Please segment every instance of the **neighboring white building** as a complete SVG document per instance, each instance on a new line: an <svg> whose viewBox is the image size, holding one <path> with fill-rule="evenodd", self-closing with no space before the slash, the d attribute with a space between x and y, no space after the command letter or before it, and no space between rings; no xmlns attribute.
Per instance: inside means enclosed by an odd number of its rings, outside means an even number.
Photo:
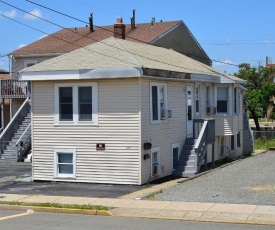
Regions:
<svg viewBox="0 0 275 230"><path fill-rule="evenodd" d="M229 154L241 155L243 148L243 127L242 96L245 90L240 84L245 82L241 79L228 75L172 50L145 44L113 38L105 40L71 52L24 69L20 73L20 79L32 81L32 141L33 163L33 180L80 182L124 184L133 184L140 185L152 180L172 174L174 170L182 170L182 177L185 170L196 175L202 162L201 158L206 152L207 162L212 162L212 152L215 161L222 158ZM202 141L202 131L208 124L200 122L208 119L216 124L209 129L209 135L214 134L213 145L209 144L192 152L193 159L184 160L187 141L194 137ZM188 162L194 165L191 171L187 166L179 165ZM194 125L200 124L199 129L194 129Z"/></svg>

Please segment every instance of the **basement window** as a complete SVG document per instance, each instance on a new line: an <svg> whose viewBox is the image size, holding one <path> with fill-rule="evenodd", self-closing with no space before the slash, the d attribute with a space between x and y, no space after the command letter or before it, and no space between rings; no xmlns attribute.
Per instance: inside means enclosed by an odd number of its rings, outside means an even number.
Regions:
<svg viewBox="0 0 275 230"><path fill-rule="evenodd" d="M75 178L76 172L76 150L74 149L54 149L54 177L57 178Z"/></svg>

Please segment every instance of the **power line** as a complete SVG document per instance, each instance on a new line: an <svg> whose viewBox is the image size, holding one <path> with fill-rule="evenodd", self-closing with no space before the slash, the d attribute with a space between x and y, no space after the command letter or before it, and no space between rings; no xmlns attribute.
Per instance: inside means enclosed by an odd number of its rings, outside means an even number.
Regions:
<svg viewBox="0 0 275 230"><path fill-rule="evenodd" d="M0 2L4 3L26 13L45 21L49 23L59 27L67 30L71 32L90 39L98 42L113 48L120 50L124 52L138 56L149 60L164 64L175 67L187 70L196 71L196 70L189 68L184 67L160 61L140 55L133 53L130 52L123 49L118 48L100 41L84 35L77 32L64 27L50 21L28 12L20 8L0 0ZM53 37L58 38L58 37L44 32L33 27L27 25L18 21L5 16L5 17L10 19L23 25L28 27L45 34ZM95 52L102 55L113 58L119 60L123 62L126 62L126 61L109 56L93 50L91 50L89 51ZM59 39L65 41L66 41L66 42L74 45L80 47L78 48L82 48L84 47L74 44L76 43L69 42L65 40L63 39ZM133 63L127 62L129 63L133 65L134 64L135 66L135 63ZM210 74L208 73L203 71L201 72L205 73ZM1 13L0 15L3 16ZM86 48L86 49L90 50L87 48Z"/></svg>
<svg viewBox="0 0 275 230"><path fill-rule="evenodd" d="M86 24L89 24L89 22L84 21L80 19L74 17L61 12L45 6L34 2L29 0L24 0L26 1L33 4L41 7L54 12L70 18ZM182 53L188 56L190 56L206 60L211 60L212 62L216 62L228 65L237 66L239 66L231 63L227 63L222 61L210 59L203 57L192 54L184 53ZM93 25L96 27L109 32L114 32L110 30L99 26ZM124 36L140 42L145 43L144 41L128 36ZM120 35L122 34L118 33L116 33ZM89 39L93 39L89 37L88 37ZM81 35L83 36L85 35ZM88 36L85 36L86 37Z"/></svg>

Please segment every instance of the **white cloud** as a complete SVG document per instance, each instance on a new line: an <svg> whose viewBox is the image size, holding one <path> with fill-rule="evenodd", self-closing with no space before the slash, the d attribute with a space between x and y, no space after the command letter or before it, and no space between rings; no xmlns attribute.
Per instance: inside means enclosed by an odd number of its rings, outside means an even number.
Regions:
<svg viewBox="0 0 275 230"><path fill-rule="evenodd" d="M233 61L232 61L228 59L227 60L219 62L215 62L215 60L213 64L215 66L221 66L229 64L233 64Z"/></svg>
<svg viewBox="0 0 275 230"><path fill-rule="evenodd" d="M38 17L43 18L41 11L39 9L35 9L30 12L29 13L31 14L26 14L23 16L25 19L29 19L33 20L34 19L38 19Z"/></svg>
<svg viewBox="0 0 275 230"><path fill-rule="evenodd" d="M26 46L26 44L19 44L17 48L19 49Z"/></svg>
<svg viewBox="0 0 275 230"><path fill-rule="evenodd" d="M269 45L271 45L275 43L271 40L264 40L263 43Z"/></svg>
<svg viewBox="0 0 275 230"><path fill-rule="evenodd" d="M17 16L17 14L15 9L14 9L10 11L0 11L0 13L7 17L12 18L18 17Z"/></svg>

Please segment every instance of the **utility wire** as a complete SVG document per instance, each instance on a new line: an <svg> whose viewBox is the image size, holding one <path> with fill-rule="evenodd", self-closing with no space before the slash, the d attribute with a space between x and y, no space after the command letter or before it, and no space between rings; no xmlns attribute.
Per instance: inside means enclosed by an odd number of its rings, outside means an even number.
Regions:
<svg viewBox="0 0 275 230"><path fill-rule="evenodd" d="M108 55L103 54L97 51L86 48L88 47L83 47L74 43L58 37L51 34L45 32L41 30L35 28L24 23L18 21L2 14L0 12L0 16L4 17L20 24L37 31L41 33L45 34L49 36L51 36L57 39L61 40L65 42L73 45L79 48L82 48L92 52L97 53L101 55L106 57L111 58L122 61L123 62L134 65L135 63L128 62L124 60L119 59Z"/></svg>
<svg viewBox="0 0 275 230"><path fill-rule="evenodd" d="M51 11L62 15L67 17L78 21L87 24L89 24L90 23L82 20L69 15L53 9L40 4L34 2L29 0L24 0L30 3L41 7ZM192 54L184 53L182 53L188 56L191 56L199 58L206 60L211 60L212 62L216 62L228 65L237 66L238 68L238 65L230 63L228 63L221 61L210 59L203 57ZM110 30L103 27L94 25L96 27L109 32L114 32ZM140 42L145 43L145 42L139 39L128 36L124 36L129 38ZM121 35L121 33L117 33L115 34Z"/></svg>
<svg viewBox="0 0 275 230"><path fill-rule="evenodd" d="M73 30L66 28L48 20L33 14L26 11L20 8L0 0L0 2L1 2L8 5L13 7L21 11L38 18L49 23L59 27L67 30L71 32L87 38L103 44L108 46L122 51L127 53L141 57L149 60L164 64L175 67L187 70L196 71L198 71L193 69L180 66L156 60L155 59L146 57L138 54L132 53L123 49L118 48L100 41L87 36L79 33ZM47 35L51 36L53 35L44 32L33 27L27 25L16 20L6 17L23 25L29 27ZM81 48L83 48L84 47L74 44L76 43L69 42L63 39L59 39L65 41L68 43L72 44ZM93 50L90 51L109 57L111 57L112 56L109 56ZM204 73L209 74L208 72L200 71ZM119 60L125 62L127 62L126 61L119 59L116 60ZM132 65L134 64L135 65L137 64L131 63ZM57 36L55 36L53 37L57 38ZM89 50L91 49L85 48ZM112 58L116 59L116 58L113 57ZM3 16L1 13L0 15Z"/></svg>

